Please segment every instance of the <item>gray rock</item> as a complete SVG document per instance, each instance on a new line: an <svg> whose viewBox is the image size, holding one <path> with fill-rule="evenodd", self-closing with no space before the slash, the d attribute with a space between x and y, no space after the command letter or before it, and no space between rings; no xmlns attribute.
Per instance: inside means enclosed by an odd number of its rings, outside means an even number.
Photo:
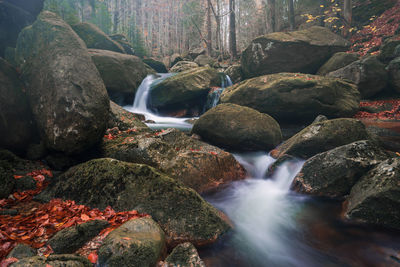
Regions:
<svg viewBox="0 0 400 267"><path fill-rule="evenodd" d="M354 53L339 52L335 54L320 68L317 73L319 75L325 75L331 72L335 71L348 65L358 60L359 59L359 55L355 53Z"/></svg>
<svg viewBox="0 0 400 267"><path fill-rule="evenodd" d="M170 72L175 73L182 72L193 69L198 68L199 66L197 63L189 61L180 61L174 65L170 70Z"/></svg>
<svg viewBox="0 0 400 267"><path fill-rule="evenodd" d="M204 263L201 259L195 247L190 243L184 243L175 247L169 256L165 259L163 267L164 266L180 266L201 267L205 267Z"/></svg>
<svg viewBox="0 0 400 267"><path fill-rule="evenodd" d="M53 267L92 267L93 265L89 260L83 257L74 255L65 254L61 255L51 255L47 257L40 257L38 256L21 259L20 261L11 264L10 267L42 267L47 265L51 265Z"/></svg>
<svg viewBox="0 0 400 267"><path fill-rule="evenodd" d="M30 257L34 257L36 255L36 251L31 247L28 245L20 243L15 246L7 256L7 258L14 258L21 259Z"/></svg>
<svg viewBox="0 0 400 267"><path fill-rule="evenodd" d="M400 55L399 57L395 59L390 62L387 68L389 73L389 80L390 84L394 90L398 93L400 93Z"/></svg>

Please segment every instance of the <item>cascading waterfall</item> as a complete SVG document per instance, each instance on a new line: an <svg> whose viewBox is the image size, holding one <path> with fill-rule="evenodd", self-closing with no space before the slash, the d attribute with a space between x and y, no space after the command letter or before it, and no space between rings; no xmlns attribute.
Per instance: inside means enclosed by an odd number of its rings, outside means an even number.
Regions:
<svg viewBox="0 0 400 267"><path fill-rule="evenodd" d="M233 85L233 84L230 77L227 75L225 75L222 79L222 84L220 88L213 88L211 92L208 94L206 103L204 107L204 112L214 107L219 103L220 97L225 89L226 88Z"/></svg>

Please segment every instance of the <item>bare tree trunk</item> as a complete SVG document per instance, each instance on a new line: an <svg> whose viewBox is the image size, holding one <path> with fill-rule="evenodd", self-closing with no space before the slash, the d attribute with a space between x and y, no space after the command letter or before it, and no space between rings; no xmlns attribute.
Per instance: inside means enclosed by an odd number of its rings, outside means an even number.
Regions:
<svg viewBox="0 0 400 267"><path fill-rule="evenodd" d="M352 20L352 0L345 0L344 3L344 17L347 22L349 25L350 26L351 26Z"/></svg>
<svg viewBox="0 0 400 267"><path fill-rule="evenodd" d="M229 43L231 55L231 59L232 61L236 59L237 57L236 37L236 30L235 11L235 0L229 0L229 10L230 14L229 29Z"/></svg>
<svg viewBox="0 0 400 267"><path fill-rule="evenodd" d="M269 5L270 15L269 13L270 25L271 31L274 32L276 31L276 7L275 0L269 0Z"/></svg>
<svg viewBox="0 0 400 267"><path fill-rule="evenodd" d="M211 19L211 3L212 2L208 1L207 8L207 53L210 57L212 53L212 36Z"/></svg>
<svg viewBox="0 0 400 267"><path fill-rule="evenodd" d="M292 32L295 28L295 22L294 5L293 0L288 0L288 14L290 29Z"/></svg>

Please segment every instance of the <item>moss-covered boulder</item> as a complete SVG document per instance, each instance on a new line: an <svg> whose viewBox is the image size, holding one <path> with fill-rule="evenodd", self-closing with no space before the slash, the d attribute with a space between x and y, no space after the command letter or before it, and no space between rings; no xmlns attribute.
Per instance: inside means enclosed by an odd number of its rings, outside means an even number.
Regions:
<svg viewBox="0 0 400 267"><path fill-rule="evenodd" d="M291 122L295 121L310 122L317 116L322 114L330 118L345 117L351 117L358 111L360 96L356 86L338 79L312 75L289 73L279 73L250 79L226 88L221 97L221 103L232 103L249 107L270 115L280 123L283 121Z"/></svg>
<svg viewBox="0 0 400 267"><path fill-rule="evenodd" d="M332 33L329 29L322 27L315 26L304 30L291 32L278 32L265 35L254 39L251 43L245 50L242 55L241 62L242 70L246 78L282 72L289 72L316 73L321 66L336 52L346 51L350 43L338 35Z"/></svg>
<svg viewBox="0 0 400 267"><path fill-rule="evenodd" d="M362 177L358 183L353 188L347 201L346 216L351 219L371 224L375 224L399 230L400 228L400 171L400 157L389 159L381 163Z"/></svg>
<svg viewBox="0 0 400 267"><path fill-rule="evenodd" d="M95 237L104 229L109 226L108 222L104 220L96 220L88 222L82 224L66 228L58 232L52 237L51 237L47 243L52 249L56 254L64 254L73 253L83 246L88 242Z"/></svg>
<svg viewBox="0 0 400 267"><path fill-rule="evenodd" d="M150 131L150 129L146 124L141 121L144 120L144 116L132 113L124 109L123 108L112 101L110 101L110 111L108 123L108 128L113 128L117 127L120 131L125 131L129 129L133 129L142 131Z"/></svg>
<svg viewBox="0 0 400 267"><path fill-rule="evenodd" d="M378 59L383 62L386 63L387 63L396 58L400 56L400 54L397 54L400 47L400 40L392 39L391 38L386 40L385 40L383 44L380 49L380 54L378 55Z"/></svg>
<svg viewBox="0 0 400 267"><path fill-rule="evenodd" d="M0 160L0 184L2 185L0 189L0 199L7 198L13 191L15 184L15 182L12 171L12 166L8 161L4 160Z"/></svg>
<svg viewBox="0 0 400 267"><path fill-rule="evenodd" d="M329 77L333 77L351 81L358 86L358 90L360 91L362 98L368 98L377 94L383 90L387 86L388 80L388 75L385 69L385 65L378 60L376 56L370 56L354 62L342 68L327 74Z"/></svg>
<svg viewBox="0 0 400 267"><path fill-rule="evenodd" d="M191 243L187 242L186 242L175 247L171 253L165 260L163 263L164 264L163 266L171 267L172 266L180 266L201 267L205 267L204 263L201 259L195 247Z"/></svg>
<svg viewBox="0 0 400 267"><path fill-rule="evenodd" d="M102 30L92 23L84 22L85 23L80 23L72 26L73 29L85 43L87 46L87 48L106 50L112 51L120 53L125 53L124 48L118 43L114 41L102 31Z"/></svg>
<svg viewBox="0 0 400 267"><path fill-rule="evenodd" d="M245 174L244 170L231 154L211 145L207 144L189 136L178 130L174 129L170 129L162 132L137 132L128 131L117 135L111 139L105 138L102 147L102 153L104 157L114 158L119 160L150 165L156 168L200 193L223 186L231 182L245 178Z"/></svg>
<svg viewBox="0 0 400 267"><path fill-rule="evenodd" d="M151 107L160 111L171 110L197 109L202 110L206 100L208 92L209 92L211 87L220 87L222 80L221 76L215 69L207 67L203 68L198 68L179 73L169 78L168 78L153 87L150 93L150 99Z"/></svg>
<svg viewBox="0 0 400 267"><path fill-rule="evenodd" d="M64 266L73 267L92 267L93 265L89 260L83 257L75 255L67 254L60 255L51 255L47 257L42 257L38 256L26 258L24 258L15 263L9 264L10 267L40 267L44 266L61 267L66 267Z"/></svg>
<svg viewBox="0 0 400 267"><path fill-rule="evenodd" d="M114 41L121 45L124 49L126 53L131 55L135 55L135 51L132 45L128 40L125 35L121 34L116 34L108 36Z"/></svg>
<svg viewBox="0 0 400 267"><path fill-rule="evenodd" d="M79 203L92 207L102 209L110 206L119 211L137 210L141 213L148 213L159 224L166 234L168 242L172 244L188 241L198 245L210 243L216 240L230 228L220 215L218 211L200 197L195 191L184 186L173 179L149 166L124 162L107 158L93 160L74 167L63 174L39 196L43 200L54 198L72 199ZM82 195L82 188L86 190Z"/></svg>
<svg viewBox="0 0 400 267"><path fill-rule="evenodd" d="M18 38L17 51L17 61L22 69L22 76L26 83L29 100L40 134L47 148L69 154L73 154L82 152L96 144L100 141L105 131L109 107L109 99L103 82L83 42L76 34L67 23L54 13L44 11L39 16L37 21L31 26L24 29Z"/></svg>
<svg viewBox="0 0 400 267"><path fill-rule="evenodd" d="M104 82L111 100L121 105L132 104L137 90L143 80L148 74L148 72L145 65L140 58L132 55L123 54L105 50L94 49L90 49L89 52Z"/></svg>
<svg viewBox="0 0 400 267"><path fill-rule="evenodd" d="M143 59L143 62L148 65L152 68L158 73L168 73L168 71L166 67L163 62L150 58L145 58L147 59Z"/></svg>
<svg viewBox="0 0 400 267"><path fill-rule="evenodd" d="M398 57L390 62L387 68L389 73L389 82L391 86L396 92L400 93L400 57Z"/></svg>
<svg viewBox="0 0 400 267"><path fill-rule="evenodd" d="M371 169L377 165L390 157L390 154L372 142L367 140L359 141L330 150L316 155L306 161L302 169L295 178L291 188L298 192L313 195L338 198L343 197L349 194L351 189L358 180Z"/></svg>
<svg viewBox="0 0 400 267"><path fill-rule="evenodd" d="M20 243L13 248L7 256L7 258L12 258L21 259L25 258L32 257L36 256L37 253L35 249L26 244Z"/></svg>
<svg viewBox="0 0 400 267"><path fill-rule="evenodd" d="M272 153L273 157L278 158L286 154L305 159L309 158L315 155L335 148L344 145L352 143L356 141L371 139L363 123L354 119L334 119L312 124L286 141Z"/></svg>
<svg viewBox="0 0 400 267"><path fill-rule="evenodd" d="M317 73L319 75L325 75L331 72L335 71L348 65L358 60L359 60L359 55L355 53L354 53L339 52L335 54L320 68Z"/></svg>
<svg viewBox="0 0 400 267"><path fill-rule="evenodd" d="M213 67L215 63L216 65L216 60L206 55L199 55L199 56L195 58L194 62L197 64L201 67L205 66L209 65L207 66Z"/></svg>
<svg viewBox="0 0 400 267"><path fill-rule="evenodd" d="M205 140L215 145L226 148L238 151L265 151L275 148L282 140L282 135L279 124L273 118L268 115L247 107L240 106L235 104L221 104L204 113L195 123L193 127L192 132L201 136Z"/></svg>
<svg viewBox="0 0 400 267"><path fill-rule="evenodd" d="M189 61L180 61L174 65L170 70L170 72L175 73L187 71L193 69L198 68L199 66L197 63Z"/></svg>
<svg viewBox="0 0 400 267"><path fill-rule="evenodd" d="M29 143L34 139L36 127L33 121L33 115L30 108L25 90L25 86L19 78L19 75L13 67L4 60L0 58L0 132L2 133L2 137L0 140L0 147L6 148L14 151L21 152L25 151L27 148Z"/></svg>
<svg viewBox="0 0 400 267"><path fill-rule="evenodd" d="M105 239L98 252L99 256L99 264L102 266L115 266L138 267L136 266L151 267L156 266L156 264L164 254L166 249L165 236L163 231L156 222L155 222L150 218L141 218L128 221L109 234Z"/></svg>
<svg viewBox="0 0 400 267"><path fill-rule="evenodd" d="M243 79L243 74L242 69L240 65L233 65L229 67L223 72L230 77L231 81L235 84L241 82Z"/></svg>

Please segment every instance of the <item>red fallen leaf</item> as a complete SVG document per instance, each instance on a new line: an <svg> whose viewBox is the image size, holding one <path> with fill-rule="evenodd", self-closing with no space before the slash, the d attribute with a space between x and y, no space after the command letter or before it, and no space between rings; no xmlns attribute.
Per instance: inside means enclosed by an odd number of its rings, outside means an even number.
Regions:
<svg viewBox="0 0 400 267"><path fill-rule="evenodd" d="M39 228L35 235L38 237L44 236L43 235L45 231L46 230L42 227L40 228Z"/></svg>
<svg viewBox="0 0 400 267"><path fill-rule="evenodd" d="M83 221L87 221L91 219L90 218L89 216L85 214L81 214L81 218Z"/></svg>
<svg viewBox="0 0 400 267"><path fill-rule="evenodd" d="M1 267L7 267L11 264L20 261L16 258L12 257L10 258L8 258L1 261L0 266Z"/></svg>
<svg viewBox="0 0 400 267"><path fill-rule="evenodd" d="M35 180L39 182L41 182L45 181L45 176L41 175L38 175L34 177L34 181Z"/></svg>
<svg viewBox="0 0 400 267"><path fill-rule="evenodd" d="M208 152L213 155L218 155L218 153L216 152L210 151L212 152Z"/></svg>
<svg viewBox="0 0 400 267"><path fill-rule="evenodd" d="M88 257L89 261L94 264L97 263L98 257L97 253L95 252L93 252L89 254Z"/></svg>
<svg viewBox="0 0 400 267"><path fill-rule="evenodd" d="M46 267L54 267L52 265L48 264L46 264Z"/></svg>
<svg viewBox="0 0 400 267"><path fill-rule="evenodd" d="M24 177L25 176L18 175L14 175L14 179L19 179Z"/></svg>
<svg viewBox="0 0 400 267"><path fill-rule="evenodd" d="M132 239L128 237L124 237L122 239L126 240L130 240Z"/></svg>

